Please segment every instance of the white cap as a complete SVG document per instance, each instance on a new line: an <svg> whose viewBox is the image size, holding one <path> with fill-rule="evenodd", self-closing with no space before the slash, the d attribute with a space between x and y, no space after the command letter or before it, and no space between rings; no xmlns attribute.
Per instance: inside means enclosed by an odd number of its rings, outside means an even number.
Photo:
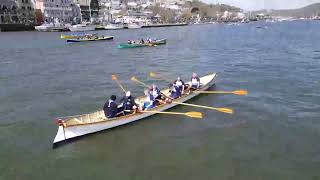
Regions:
<svg viewBox="0 0 320 180"><path fill-rule="evenodd" d="M131 96L131 92L129 91L126 92L126 97L130 97Z"/></svg>

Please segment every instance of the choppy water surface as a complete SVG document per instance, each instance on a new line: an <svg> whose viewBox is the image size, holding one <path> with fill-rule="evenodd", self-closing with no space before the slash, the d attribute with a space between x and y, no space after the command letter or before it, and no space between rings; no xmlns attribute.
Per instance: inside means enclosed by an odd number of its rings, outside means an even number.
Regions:
<svg viewBox="0 0 320 180"><path fill-rule="evenodd" d="M242 179L246 180L269 179L298 179L320 179L320 125L319 121L320 111L319 79L320 75L320 23L310 21L270 24L246 24L238 26L210 25L114 31L99 31L103 34L116 36L113 42L100 42L76 44L67 44L58 38L60 33L20 32L0 33L0 179L120 179L146 180L157 179L196 179ZM87 113L102 107L106 99L112 94L120 95L120 90L110 78L112 73L117 73L126 88L130 89L137 95L142 94L142 88L128 80L133 74L148 83L157 82L161 88L168 84L147 77L149 71L161 72L173 78L180 74L184 79L189 79L191 72L197 72L202 75L212 72L220 73L215 89L221 90L248 89L251 93L245 97L229 95L203 95L189 102L213 106L222 106L234 108L235 112L233 116L208 110L202 110L205 114L204 120L194 120L186 117L159 115L122 127L96 134L53 150L51 147L57 128L53 121L55 117ZM116 45L129 39L141 37L156 37L169 39L167 45L153 48L117 49ZM177 107L172 110L182 112L196 109L188 107ZM258 30L257 25L265 27Z"/></svg>

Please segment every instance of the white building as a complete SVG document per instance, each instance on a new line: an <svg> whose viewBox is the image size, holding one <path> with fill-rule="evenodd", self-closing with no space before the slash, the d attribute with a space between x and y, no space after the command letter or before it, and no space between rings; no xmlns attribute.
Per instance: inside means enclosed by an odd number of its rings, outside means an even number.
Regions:
<svg viewBox="0 0 320 180"><path fill-rule="evenodd" d="M75 21L79 21L80 19L80 9L78 5L73 2L73 0L36 0L36 7L42 11L44 17L44 21L48 23L54 22L67 23L71 23Z"/></svg>

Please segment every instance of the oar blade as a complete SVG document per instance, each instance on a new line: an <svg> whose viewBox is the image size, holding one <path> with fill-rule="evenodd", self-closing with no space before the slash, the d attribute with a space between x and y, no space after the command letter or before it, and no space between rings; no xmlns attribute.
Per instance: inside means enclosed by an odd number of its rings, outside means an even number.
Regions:
<svg viewBox="0 0 320 180"><path fill-rule="evenodd" d="M202 119L203 118L203 114L200 112L189 112L185 113L185 115L193 118Z"/></svg>
<svg viewBox="0 0 320 180"><path fill-rule="evenodd" d="M132 76L131 79L133 81L138 81L138 79L134 76Z"/></svg>
<svg viewBox="0 0 320 180"><path fill-rule="evenodd" d="M246 90L237 90L233 92L233 94L240 95L247 95L248 93L248 91Z"/></svg>
<svg viewBox="0 0 320 180"><path fill-rule="evenodd" d="M113 81L114 80L117 80L118 79L116 75L114 74L113 73L111 77Z"/></svg>
<svg viewBox="0 0 320 180"><path fill-rule="evenodd" d="M156 77L156 74L154 72L150 72L149 75L151 77Z"/></svg>
<svg viewBox="0 0 320 180"><path fill-rule="evenodd" d="M231 114L233 114L233 110L228 108L217 108L216 110L220 112Z"/></svg>

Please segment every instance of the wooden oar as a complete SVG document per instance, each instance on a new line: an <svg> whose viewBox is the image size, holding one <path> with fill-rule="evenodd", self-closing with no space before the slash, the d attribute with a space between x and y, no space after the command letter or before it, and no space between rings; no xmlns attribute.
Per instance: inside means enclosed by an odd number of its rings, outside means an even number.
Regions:
<svg viewBox="0 0 320 180"><path fill-rule="evenodd" d="M121 89L122 89L125 94L126 92L126 91L119 81L116 75L114 73L112 76L112 80L116 81L116 82Z"/></svg>
<svg viewBox="0 0 320 180"><path fill-rule="evenodd" d="M146 84L137 79L134 75L132 78L131 76L131 80L136 82L140 84L142 84L140 85L147 87L148 88L150 87Z"/></svg>
<svg viewBox="0 0 320 180"><path fill-rule="evenodd" d="M198 93L213 94L228 94L243 95L247 95L248 93L248 91L246 90L236 90L234 91L193 91L194 93Z"/></svg>
<svg viewBox="0 0 320 180"><path fill-rule="evenodd" d="M200 112L188 112L184 113L178 112L170 112L154 111L140 111L138 112L148 113L152 113L163 114L178 115L184 115L189 117L196 118L200 119L203 118L203 114Z"/></svg>
<svg viewBox="0 0 320 180"><path fill-rule="evenodd" d="M162 75L158 74L154 72L150 72L149 75L151 77L163 80L171 83L172 82L168 80L168 78Z"/></svg>
<svg viewBox="0 0 320 180"><path fill-rule="evenodd" d="M220 112L231 114L233 114L233 110L228 108L218 108L207 106L193 104L178 102L172 101L172 103L181 105L190 106L202 108L214 110L216 110Z"/></svg>

